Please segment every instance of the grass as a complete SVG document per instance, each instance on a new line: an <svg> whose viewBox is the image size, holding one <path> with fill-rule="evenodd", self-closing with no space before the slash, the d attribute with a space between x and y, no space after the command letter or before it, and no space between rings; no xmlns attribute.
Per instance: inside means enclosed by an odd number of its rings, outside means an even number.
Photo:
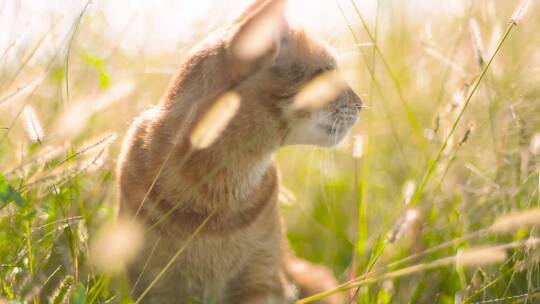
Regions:
<svg viewBox="0 0 540 304"><path fill-rule="evenodd" d="M540 208L540 149L532 138L540 132L540 72L538 3L532 3L523 19L509 14L521 5L519 1L464 1L458 15L418 16L401 1L378 1L373 19L364 17L360 2L338 1L343 17L342 35L332 42L339 48L356 49L357 55L343 59L341 66L356 73L355 87L367 105L353 135L362 137L363 154L353 159L351 140L332 150L309 147L286 147L277 154L284 186L291 192L282 194L281 208L287 224L289 243L298 256L330 267L344 285L311 299L337 292L349 293L357 303L536 303L540 295L540 272L536 208ZM100 34L108 26L93 9L83 5L55 53L37 56L46 36L23 42L16 38L0 59L0 299L16 303L129 303L141 300L129 298L129 287L121 272L105 273L92 265L92 245L102 225L114 218L117 201L114 168L120 140L131 118L150 104L158 101L171 75L147 72L149 67L166 64L174 69L183 54L135 55L123 51ZM472 18L478 23L481 41L487 46L482 54L467 26ZM507 232L492 228L519 210L528 216L509 218L517 223ZM457 263L469 252L481 252L484 263ZM22 115L30 106L34 115ZM498 251L474 251L481 247Z"/></svg>

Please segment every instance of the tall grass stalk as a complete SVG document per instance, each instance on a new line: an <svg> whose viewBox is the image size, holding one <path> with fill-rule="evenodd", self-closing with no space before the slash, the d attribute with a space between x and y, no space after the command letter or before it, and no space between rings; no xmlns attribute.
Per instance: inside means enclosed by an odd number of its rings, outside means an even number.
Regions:
<svg viewBox="0 0 540 304"><path fill-rule="evenodd" d="M208 222L216 213L219 210L216 208L208 215L194 231L184 242L184 244L180 247L172 258L168 262L138 298L135 302L135 304L141 303L141 302L146 295L155 285L159 280L169 269L174 263L179 256L184 252L187 247L191 242L199 233L205 226Z"/></svg>
<svg viewBox="0 0 540 304"><path fill-rule="evenodd" d="M415 205L418 203L422 196L423 191L442 158L443 154L447 147L450 139L454 134L458 125L462 118L470 103L480 84L484 78L488 70L502 46L510 34L512 30L517 24L513 22L509 24L509 25L506 31L481 73L478 79L477 79L459 113L455 119L449 131L435 157L428 164L427 169L416 190L411 201L411 205Z"/></svg>
<svg viewBox="0 0 540 304"><path fill-rule="evenodd" d="M382 53L378 45L374 35L372 34L366 21L354 0L350 0L350 4L351 3L361 23L364 30L373 44L373 46L381 61L391 81L395 87L398 95L398 98L402 105L405 110L406 115L409 122L412 127L417 140L421 144L422 148L425 148L425 140L422 134L419 123L417 119L415 114L410 107L409 103L405 99L401 86L396 76L385 57Z"/></svg>
<svg viewBox="0 0 540 304"><path fill-rule="evenodd" d="M74 24L72 33L68 43L66 52L65 57L64 71L65 75L65 83L66 99L66 103L70 104L69 103L70 98L69 83L69 70L71 50L74 41L78 33L79 27L84 15L88 8L91 3L91 0L88 0L81 11L76 20Z"/></svg>
<svg viewBox="0 0 540 304"><path fill-rule="evenodd" d="M342 0L335 21L348 23L341 28L324 28L332 32L332 45L339 49L354 49L355 57L340 57L340 67L346 72L355 69L354 88L368 105L352 134L364 138L364 154L353 162L344 144L325 154L308 153L322 150L303 147L282 149L275 157L282 171L283 183L297 199L280 205L290 245L298 257L330 268L342 284L339 288L358 304L432 303L435 298L445 304L460 300L465 304L492 302L535 303L540 295L538 256L538 216L533 208L540 208L540 143L537 77L539 59L535 47L539 41L538 1L522 1L511 18L512 24L520 24L528 7L534 17L508 35L497 20L513 3L469 0L448 4L460 12L416 11L401 3L378 1L374 24L359 1L351 8L349 1ZM115 133L122 137L130 119L161 98L170 76L147 73L148 66L158 64L169 71L184 56L184 52L209 32L196 25L191 39L185 40L181 52L154 49L150 52L128 48L134 16L118 36L99 2L92 1L80 19L81 10L88 0L78 0L75 11L51 14L51 26L31 36L36 20L24 20L25 1L19 6L0 0L0 19L14 14L18 26L6 28L0 52L0 177L0 302L131 303L130 288L122 274L110 274L89 263L95 256L89 245L96 239L98 227L116 216L117 201L114 163L106 154L117 155L120 145L105 134ZM396 242L388 242L388 223L409 208L419 211L418 228L401 234ZM456 256L487 245L493 247L512 241L522 242L522 246L490 251L496 265L475 265L484 255L469 254L470 265L456 264ZM440 115L430 130L421 124L432 120L442 101L458 83L467 83L467 89L460 101L467 109L449 106L448 113ZM143 233L160 238L156 227L166 227L166 222L186 201L175 201L169 210L159 213ZM477 19L484 38L477 34L477 43L463 43L470 19ZM411 192L415 207L403 203L402 185L409 180L425 183ZM222 167L219 163L193 185L193 192L210 183ZM149 286L138 286L135 290L155 290L167 277L166 268L145 271L164 273ZM24 122L39 119L45 132L25 132ZM56 298L55 293L65 278L72 277L71 290ZM390 43L403 38L407 40L403 49L385 50L383 40ZM111 89L105 92L98 77L102 71L110 77ZM112 89L127 83L134 84L125 94L111 94ZM469 118L475 125L474 136L462 144L469 133L464 121ZM484 65L476 60L481 39L485 44ZM204 230L192 235L191 244L183 244L184 256ZM36 119L25 118L24 109L34 105ZM418 145L417 135L425 136L426 150ZM99 68L89 63L89 56L101 62ZM420 27L424 25L430 40L424 40ZM157 208L153 200L142 204L147 208ZM423 134L418 134L410 120L414 119ZM299 151L314 157L292 157ZM180 163L193 152L179 154ZM321 163L330 154L332 163ZM355 41L345 39L349 30ZM149 301L148 293L138 303ZM452 137L446 134L454 124ZM493 66L485 68L491 57ZM82 97L74 104L75 94ZM503 251L508 255L502 264ZM444 143L443 154L437 154Z"/></svg>
<svg viewBox="0 0 540 304"><path fill-rule="evenodd" d="M368 205L369 197L370 177L371 146L373 127L372 112L367 110L364 114L367 127L365 138L363 141L363 161L360 176L360 185L358 185L358 164L359 160L355 158L354 178L355 192L357 196L358 205L357 224L357 230L358 236L355 243L353 254L353 259L351 263L351 274L357 275L359 270L359 266L357 261L359 256L364 256L367 252L367 243L369 231L368 220ZM373 45L377 43L379 24L379 18L381 6L381 1L377 0L374 27ZM371 70L374 76L376 72L376 50L372 47L370 62ZM370 104L375 96L375 80L373 76L370 82L368 97ZM360 288L350 292L350 304L357 303L357 299ZM368 266L365 272L369 272L375 263L369 258L367 262ZM364 301L369 303L370 299L370 291L367 289L364 296Z"/></svg>
<svg viewBox="0 0 540 304"><path fill-rule="evenodd" d="M393 271L377 275L371 275L369 274L343 284L334 289L301 299L295 302L295 304L301 304L310 303L353 288L367 285L389 279L394 279L420 272L421 272L455 264L460 260L460 254L458 253L457 255L449 256L437 259L431 262L417 264ZM489 247L490 250L495 250L498 252L514 248L525 247L534 247L540 244L540 239L535 238L524 241L517 241L495 246ZM466 263L471 262L471 263L476 262L476 253L482 251L486 254L490 252L489 250L484 248L480 250L474 249L469 251L470 256L474 258L474 261L466 261ZM490 260L490 262L495 263L499 262L500 258Z"/></svg>
<svg viewBox="0 0 540 304"><path fill-rule="evenodd" d="M345 13L345 12L339 0L335 0L337 5L344 20L345 21L349 31L350 32L361 55L363 60L366 64L370 77L371 83L375 85L378 94L379 94L381 103L385 112L388 117L388 121L391 129L392 134L399 149L402 158L409 174L412 175L412 170L411 166L404 149L403 144L398 134L395 124L394 120L391 115L390 107L384 96L385 96L384 92L380 84L377 79L374 70L370 67L370 62L366 55L363 51L361 45L362 45Z"/></svg>
<svg viewBox="0 0 540 304"><path fill-rule="evenodd" d="M454 62L456 56L461 42L465 36L466 30L464 30L472 15L473 10L475 5L477 1L476 0L472 0L469 5L467 9L467 13L462 19L461 24L461 29L454 41L453 41L451 49L449 53L449 58L448 56L450 62ZM444 70L442 78L438 91L435 106L438 107L444 98L445 94L445 86L450 75L451 67L449 66Z"/></svg>

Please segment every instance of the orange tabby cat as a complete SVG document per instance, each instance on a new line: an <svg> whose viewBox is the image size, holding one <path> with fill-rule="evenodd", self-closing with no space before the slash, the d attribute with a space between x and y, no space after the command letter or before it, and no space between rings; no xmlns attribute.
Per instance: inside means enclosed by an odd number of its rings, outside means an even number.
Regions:
<svg viewBox="0 0 540 304"><path fill-rule="evenodd" d="M325 47L300 30L290 28L284 16L285 0L257 0L235 22L219 34L209 38L189 55L160 103L138 117L132 125L124 141L118 169L122 213L137 217L149 227L145 251L129 270L135 297L143 296L143 303L279 303L286 303L296 296L304 296L332 288L337 284L329 270L287 256L286 243L277 205L279 175L272 155L281 146L300 144L331 146L340 141L357 120L360 100L349 87L342 87L332 101L316 109L294 107L295 96L304 85L317 76L336 69L335 59ZM222 95L233 90L240 99L240 105L217 139L207 147L196 149L190 139L197 124ZM339 303L336 297L325 299L326 303Z"/></svg>

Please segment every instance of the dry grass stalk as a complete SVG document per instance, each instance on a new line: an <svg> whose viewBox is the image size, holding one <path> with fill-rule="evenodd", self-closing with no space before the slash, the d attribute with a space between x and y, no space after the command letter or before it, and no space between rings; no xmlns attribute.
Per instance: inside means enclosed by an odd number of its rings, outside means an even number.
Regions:
<svg viewBox="0 0 540 304"><path fill-rule="evenodd" d="M80 157L80 156L94 151L98 148L102 148L97 152L107 148L116 141L117 137L116 133L110 133L100 137L96 140L92 140L84 144L82 148L78 150L70 156L61 161L59 165L65 162L74 158Z"/></svg>
<svg viewBox="0 0 540 304"><path fill-rule="evenodd" d="M23 161L20 164L4 173L5 176L10 176L16 174L23 174L27 171L33 166L42 165L46 165L52 160L56 158L64 151L65 147L61 146L51 147L53 146L46 146L40 153L33 157Z"/></svg>
<svg viewBox="0 0 540 304"><path fill-rule="evenodd" d="M195 149L204 149L213 144L220 135L237 112L240 106L241 97L235 91L229 91L220 97L207 112L202 119L199 120L194 129L190 135L190 142Z"/></svg>

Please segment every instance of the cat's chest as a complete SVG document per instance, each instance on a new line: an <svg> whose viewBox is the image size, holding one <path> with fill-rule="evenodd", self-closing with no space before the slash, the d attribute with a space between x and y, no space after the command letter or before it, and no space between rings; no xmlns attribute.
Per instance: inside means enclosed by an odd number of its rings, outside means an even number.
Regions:
<svg viewBox="0 0 540 304"><path fill-rule="evenodd" d="M189 279L193 284L214 282L217 286L234 278L244 269L246 265L257 252L267 248L269 242L279 239L279 234L269 231L268 227L262 229L258 221L243 229L221 234L200 235L192 238L190 233L172 230L161 238L165 243L161 254L171 257L180 252L170 271L178 273L178 275ZM261 215L261 221L265 221L270 214L265 213Z"/></svg>

